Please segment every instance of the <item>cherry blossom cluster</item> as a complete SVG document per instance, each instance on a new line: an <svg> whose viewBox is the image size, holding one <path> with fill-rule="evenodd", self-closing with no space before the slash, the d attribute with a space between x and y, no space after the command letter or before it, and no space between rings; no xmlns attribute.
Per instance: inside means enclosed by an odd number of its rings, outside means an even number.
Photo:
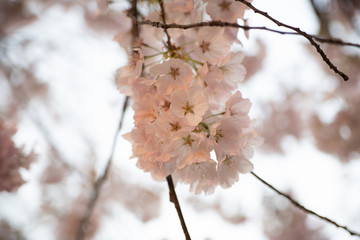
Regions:
<svg viewBox="0 0 360 240"><path fill-rule="evenodd" d="M123 136L132 143L133 157L138 159L137 166L145 171L150 172L155 179L160 180L171 174L176 180L190 184L194 193L212 193L217 185L227 188L237 181L240 173L247 173L253 170L253 164L248 160L253 154L253 147L259 138L251 126L252 122L248 114L252 103L238 91L238 86L245 78L246 70L242 64L244 53L231 51L231 46L237 42L237 29L206 27L194 29L172 29L164 30L148 26L141 26L139 39L135 42L136 46L130 53L129 64L117 71L116 82L120 92L130 96L133 102L134 118L134 130ZM230 0L192 1L173 0L164 2L166 23L186 24L199 22L205 19L235 22L239 18L243 17L245 7L240 3ZM155 10L144 18L154 21L164 22L159 3L155 1L150 8ZM119 33L115 38L124 46L128 48L130 44L130 26L127 32Z"/></svg>

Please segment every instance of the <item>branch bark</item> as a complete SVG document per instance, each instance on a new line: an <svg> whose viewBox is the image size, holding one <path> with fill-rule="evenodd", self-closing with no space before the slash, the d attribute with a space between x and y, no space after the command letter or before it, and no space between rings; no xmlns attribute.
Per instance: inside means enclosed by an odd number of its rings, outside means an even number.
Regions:
<svg viewBox="0 0 360 240"><path fill-rule="evenodd" d="M284 27L292 30L296 32L306 38L316 49L318 53L319 53L323 60L329 67L331 69L337 74L342 77L346 82L349 78L346 74L339 70L338 69L329 59L321 48L319 44L317 44L311 36L297 27L294 27L281 22L272 17L266 12L260 10L253 6L251 3L244 0L236 0L234 1L240 2L244 4L253 10L254 12L259 14L263 16L271 21L280 27Z"/></svg>
<svg viewBox="0 0 360 240"><path fill-rule="evenodd" d="M243 25L236 23L225 22L217 20L213 21L202 22L191 24L179 24L173 23L165 24L160 22L147 20L137 22L141 25L149 25L157 28L170 29L184 29L184 30L193 28L208 27L227 27L240 28L246 31L251 30L263 30L272 32L285 35L302 35L297 32L289 32L273 29L263 26L249 26ZM340 39L332 38L328 38L317 36L312 34L308 34L310 37L319 42L324 43L343 46L350 46L360 48L360 44L356 43L346 42Z"/></svg>
<svg viewBox="0 0 360 240"><path fill-rule="evenodd" d="M185 237L186 240L191 240L189 233L187 229L186 225L181 209L177 196L175 190L173 182L172 177L170 174L166 179L168 184L169 189L169 193L170 201L171 202L174 204L178 214Z"/></svg>
<svg viewBox="0 0 360 240"><path fill-rule="evenodd" d="M347 226L341 225L336 222L313 211L305 207L301 204L286 194L282 192L264 180L256 174L253 172L251 172L252 175L268 187L274 191L278 194L288 199L293 205L301 210L322 220L346 231L351 235L360 237L360 233L350 230Z"/></svg>

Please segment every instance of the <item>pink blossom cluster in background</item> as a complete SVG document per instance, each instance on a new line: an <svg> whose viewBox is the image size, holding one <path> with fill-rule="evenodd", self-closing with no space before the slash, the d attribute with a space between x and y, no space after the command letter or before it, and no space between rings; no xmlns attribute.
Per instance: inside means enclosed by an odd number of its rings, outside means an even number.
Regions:
<svg viewBox="0 0 360 240"><path fill-rule="evenodd" d="M28 154L24 153L23 148L16 147L12 139L12 138L16 131L15 127L7 125L0 118L0 191L6 191L11 192L15 191L25 182L20 174L19 169L22 168L29 169L30 165L35 159L35 154L32 152Z"/></svg>
<svg viewBox="0 0 360 240"><path fill-rule="evenodd" d="M237 39L237 29L204 27L195 29L168 29L168 36L163 30L148 26L141 26L139 39L135 43L136 47L129 51L130 59L128 65L117 70L116 83L121 93L131 97L134 111L134 129L124 137L132 143L133 157L138 159L137 166L147 172L151 173L154 179L160 180L169 175L182 182L191 184L191 190L197 193L212 193L217 185L227 188L237 181L240 173L247 173L253 170L253 164L248 160L253 154L253 146L259 143L260 139L252 127L252 121L248 115L251 105L249 99L243 98L241 92L237 91L238 86L245 78L246 70L242 63L244 55L241 51L231 51L231 45L239 43ZM245 5L232 1L185 1L176 0L167 2L164 6L166 14L166 23L186 24L199 22L205 19L232 21L243 17ZM144 18L163 23L159 3L154 3L150 9L155 9ZM124 48L130 49L130 26L129 31L118 34L116 38Z"/></svg>

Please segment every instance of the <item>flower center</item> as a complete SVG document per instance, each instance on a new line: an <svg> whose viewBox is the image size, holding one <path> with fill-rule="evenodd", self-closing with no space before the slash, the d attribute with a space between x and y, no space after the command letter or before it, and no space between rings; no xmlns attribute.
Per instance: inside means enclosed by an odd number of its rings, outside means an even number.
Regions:
<svg viewBox="0 0 360 240"><path fill-rule="evenodd" d="M222 164L227 165L229 168L232 164L231 158L233 157L226 156L225 160L222 162Z"/></svg>
<svg viewBox="0 0 360 240"><path fill-rule="evenodd" d="M192 143L196 140L191 139L190 135L186 136L188 137L182 137L183 142L184 140L183 144L184 146L188 145L188 146L192 147Z"/></svg>
<svg viewBox="0 0 360 240"><path fill-rule="evenodd" d="M220 138L224 137L223 136L221 132L223 131L220 130L216 130L216 133L214 137L217 144L219 142Z"/></svg>
<svg viewBox="0 0 360 240"><path fill-rule="evenodd" d="M194 114L194 109L193 111L194 105L192 104L188 101L186 101L186 103L184 107L182 108L185 110L184 115L188 115L186 114L190 113Z"/></svg>
<svg viewBox="0 0 360 240"><path fill-rule="evenodd" d="M176 68L170 67L170 73L169 74L174 78L172 79L176 80L176 77L180 75L179 72L179 68Z"/></svg>
<svg viewBox="0 0 360 240"><path fill-rule="evenodd" d="M223 1L223 2L218 4L218 5L221 9L222 12L227 11L231 10L230 9L229 7L231 4L231 2L229 2Z"/></svg>
<svg viewBox="0 0 360 240"><path fill-rule="evenodd" d="M201 45L200 46L201 50L202 49L203 54L208 51L210 51L209 46L210 46L210 42L205 42L203 41Z"/></svg>
<svg viewBox="0 0 360 240"><path fill-rule="evenodd" d="M181 128L178 122L172 122L174 123L169 123L172 129L170 130L173 132L175 132L179 130L180 128L181 130Z"/></svg>

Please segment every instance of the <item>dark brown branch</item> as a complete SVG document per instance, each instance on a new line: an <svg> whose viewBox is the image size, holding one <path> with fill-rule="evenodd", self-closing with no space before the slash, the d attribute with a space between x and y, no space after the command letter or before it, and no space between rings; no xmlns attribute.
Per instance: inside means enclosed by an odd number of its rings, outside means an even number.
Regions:
<svg viewBox="0 0 360 240"><path fill-rule="evenodd" d="M313 38L319 42L324 43L332 44L334 45L349 46L356 47L360 48L360 44L348 42L345 42L340 39L332 38L325 38L312 35L309 35Z"/></svg>
<svg viewBox="0 0 360 240"><path fill-rule="evenodd" d="M76 234L76 240L83 240L86 234L91 218L93 212L96 204L101 192L102 187L108 177L111 166L112 161L114 154L117 141L124 119L124 117L128 104L129 99L130 98L126 97L123 105L121 118L120 119L119 124L114 137L110 154L107 163L105 170L103 173L97 180L94 184L92 194L87 206L86 212L80 222L80 224Z"/></svg>
<svg viewBox="0 0 360 240"><path fill-rule="evenodd" d="M212 27L230 27L241 28L245 30L256 29L269 31L282 34L299 35L304 37L315 47L317 51L323 59L323 60L334 72L342 77L346 81L350 78L341 71L333 64L331 62L319 45L314 41L316 40L320 42L325 43L348 46L360 47L360 44L352 43L348 43L338 39L328 39L312 35L305 32L298 28L282 23L268 15L267 13L259 10L252 5L248 2L244 0L234 0L244 3L256 12L264 16L269 19L275 23L279 26L286 27L296 32L285 32L264 27L256 27L246 26L235 23L231 23L219 21L202 22L193 24L184 25L172 23L170 24L166 24L159 22L155 22L148 20L137 22L140 24L146 25L150 25L154 27L166 29L173 28L187 29L207 26Z"/></svg>
<svg viewBox="0 0 360 240"><path fill-rule="evenodd" d="M193 28L208 27L227 27L240 28L246 31L251 30L263 30L272 32L285 35L302 35L297 32L289 32L272 29L264 26L251 26L241 25L237 23L224 22L219 20L215 21L202 22L191 24L185 24L187 25L172 23L168 24L164 24L160 22L153 21L147 20L137 22L141 25L148 25L159 28L168 29L173 29L171 28L180 29L184 29L184 30ZM313 39L322 43L335 44L333 45L349 46L356 47L360 48L360 44L347 42L342 41L341 39L327 38L322 37L310 34L307 34Z"/></svg>
<svg viewBox="0 0 360 240"><path fill-rule="evenodd" d="M295 200L286 194L280 191L270 184L261 178L253 172L250 173L254 176L264 184L268 187L274 191L278 194L286 198L295 206L305 212L314 216L331 224L346 231L351 235L360 237L360 233L352 231L348 227L341 225L330 219L326 217L322 216L311 210L305 207Z"/></svg>
<svg viewBox="0 0 360 240"><path fill-rule="evenodd" d="M167 43L166 43L168 48L171 54L173 51L173 45L171 43L171 38L166 28L164 28L164 31L167 37ZM161 10L161 17L164 24L166 24L166 16L164 6L163 0L159 0L159 2Z"/></svg>
<svg viewBox="0 0 360 240"><path fill-rule="evenodd" d="M281 22L268 15L268 13L260 10L254 7L251 3L244 0L234 0L244 4L250 8L256 13L260 14L266 18L270 20L276 24L280 27L284 27L292 30L298 33L307 39L316 49L323 59L323 60L335 73L339 75L346 81L350 78L349 77L341 71L333 64L331 62L321 48L319 44L317 44L311 36L299 28L288 25Z"/></svg>
<svg viewBox="0 0 360 240"><path fill-rule="evenodd" d="M132 0L131 2L132 6L129 13L130 16L129 16L132 20L132 31L133 41L133 43L135 39L139 37L139 33L138 18L137 4L137 0Z"/></svg>
<svg viewBox="0 0 360 240"><path fill-rule="evenodd" d="M191 240L189 233L187 229L183 215L181 209L175 190L173 182L172 177L170 174L166 179L168 184L169 189L169 193L170 201L174 204L178 214L181 224L186 240Z"/></svg>

